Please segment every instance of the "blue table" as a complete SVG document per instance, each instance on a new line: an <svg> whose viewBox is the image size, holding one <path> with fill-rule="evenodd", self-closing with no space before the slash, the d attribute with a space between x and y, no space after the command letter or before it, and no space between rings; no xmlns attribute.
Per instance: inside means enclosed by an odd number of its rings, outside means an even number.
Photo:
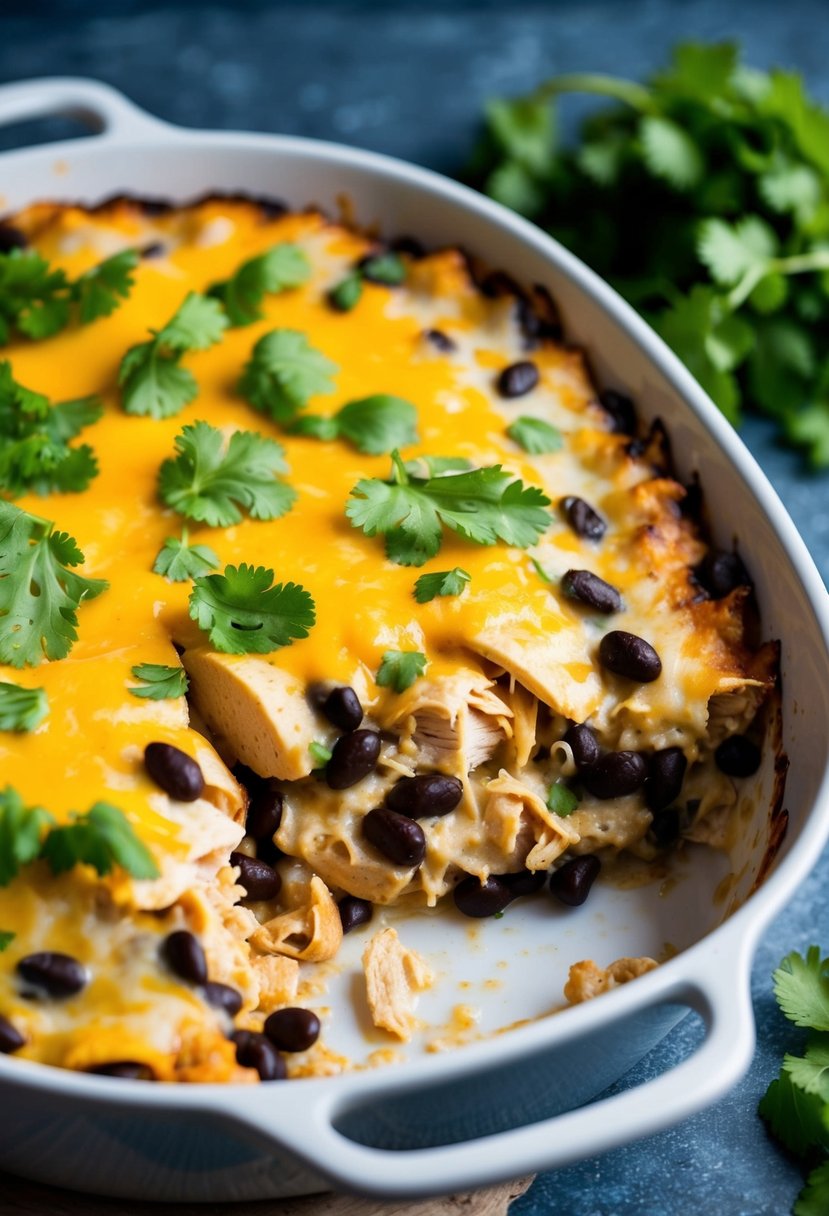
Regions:
<svg viewBox="0 0 829 1216"><path fill-rule="evenodd" d="M662 63L673 40L740 38L748 59L761 66L776 63L801 70L816 94L829 101L829 5L821 0L567 0L440 4L427 0L410 3L213 3L126 1L104 8L88 0L42 0L37 4L3 0L0 81L49 74L86 74L108 81L160 116L188 125L278 131L340 140L398 155L452 174L468 151L485 97L524 91L548 74L580 68L641 77ZM642 1143L537 1179L528 1193L512 1205L512 1216L674 1216L694 1210L726 1216L784 1216L800 1185L800 1173L768 1140L755 1112L758 1099L792 1039L792 1029L777 1012L770 990L770 973L785 953L817 941L829 949L828 852L797 897L764 937L752 975L760 1041L750 1074L725 1100L673 1130ZM805 475L795 455L776 447L767 424L752 419L743 436L774 483L825 576L829 573L829 479ZM624 1084L636 1083L668 1067L692 1049L699 1033L689 1024L673 1034Z"/></svg>

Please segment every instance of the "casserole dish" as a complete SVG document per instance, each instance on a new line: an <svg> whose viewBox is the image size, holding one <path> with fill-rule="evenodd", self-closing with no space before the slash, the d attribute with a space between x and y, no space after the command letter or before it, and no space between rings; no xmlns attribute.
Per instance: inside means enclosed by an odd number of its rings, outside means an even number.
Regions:
<svg viewBox="0 0 829 1216"><path fill-rule="evenodd" d="M718 1097L746 1068L754 1044L747 976L756 938L816 858L828 830L819 817L827 786L828 624L825 592L801 542L770 488L721 417L670 353L612 292L554 242L486 200L431 174L360 152L300 140L178 131L143 115L117 94L93 82L59 80L9 86L0 92L0 121L49 113L76 113L104 130L100 137L5 156L4 207L14 211L37 199L67 199L93 204L118 192L161 196L179 201L213 191L243 191L332 208L343 198L360 224L377 224L386 232L411 232L432 245L457 241L522 282L540 282L559 302L568 338L589 349L598 380L633 393L645 418L665 418L684 478L700 468L721 542L738 536L754 577L766 635L782 638L782 746L792 763L786 798L791 822L777 866L765 879L783 823L772 748L767 747L739 850L729 861L696 855L679 882L624 891L605 890L566 922L536 909L470 938L465 927L425 917L407 926L407 938L444 973L434 1007L422 1006L436 1026L449 988L460 983L482 1009L484 1036L453 1054L419 1054L397 1067L281 1086L177 1088L63 1074L21 1061L0 1060L0 1080L16 1119L5 1122L0 1166L58 1184L131 1197L222 1200L298 1194L333 1185L383 1195L436 1194L564 1163L669 1125ZM676 957L629 988L551 1019L568 963L582 957L668 953ZM690 1007L705 1019L708 1034L698 1053L668 1075L587 1109L574 1110L619 1077L667 1032ZM343 1049L356 1056L363 1040L357 1023L344 1031ZM502 988L488 987L498 964L506 964ZM346 971L332 982L332 1000L348 986ZM528 1022L505 1036L493 1034L518 1021Z"/></svg>

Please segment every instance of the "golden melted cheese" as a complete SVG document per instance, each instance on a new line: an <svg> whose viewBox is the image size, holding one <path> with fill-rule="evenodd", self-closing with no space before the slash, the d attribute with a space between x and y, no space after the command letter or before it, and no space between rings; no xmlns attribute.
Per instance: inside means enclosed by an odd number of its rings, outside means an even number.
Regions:
<svg viewBox="0 0 829 1216"><path fill-rule="evenodd" d="M201 419L221 428L256 430L282 442L297 503L284 518L220 529L190 526L190 540L210 544L224 563L272 567L277 581L299 581L315 598L317 621L308 638L263 658L303 691L318 680L353 684L376 722L395 722L395 695L373 682L385 650L424 651L431 681L471 672L488 681L502 669L562 719L590 720L608 747L683 747L691 760L698 755L712 695L768 679L768 669L743 649L740 603L696 604L688 570L705 551L678 507L682 489L655 469L653 452L631 457L627 437L611 433L578 351L545 340L530 355L540 371L540 386L519 400L503 400L493 387L499 370L528 354L509 298L487 299L473 284L461 254L448 250L411 263L406 284L394 289L367 283L358 307L343 315L326 304L327 292L371 246L367 240L312 213L268 219L255 204L215 200L155 217L124 201L91 213L72 207L35 206L15 220L42 254L74 276L116 250L161 242L162 254L141 260L130 297L111 316L40 343L17 342L6 349L17 381L58 401L98 393L107 405L103 419L82 436L97 453L101 471L86 492L16 500L74 536L85 555L84 575L109 580L109 591L79 609L79 639L66 659L23 671L0 669L0 679L46 689L51 712L31 734L0 734L0 775L30 804L44 805L60 819L103 798L121 807L165 868L157 895L117 878L102 884L71 875L36 892L32 873L0 892L0 926L17 930L8 963L34 949L64 949L93 967L114 945L104 929L79 933L77 920L54 909L77 884L81 906L97 886L109 892L104 922L117 906L175 907L159 920L136 910L127 937L134 947L119 982L102 980L52 1013L21 1000L7 966L0 977L0 1007L33 1028L26 1055L79 1068L89 1059L83 1029L92 1013L151 1045L150 1055L133 1046L129 1058L150 1059L158 1076L188 1075L188 1018L210 1027L207 1075L235 1076L221 1043L221 1020L201 999L149 963L162 926L193 922L182 897L198 865L203 878L215 875L241 836L242 795L228 774L217 777L199 804L176 805L157 790L142 767L143 748L152 740L171 742L219 774L222 762L188 722L185 702L141 702L128 693L136 663L177 663L173 641L188 651L206 644L187 612L189 584L172 584L151 570L164 538L179 535L182 521L156 498L157 472L184 424ZM533 550L475 546L447 533L439 554L418 572L387 561L381 544L351 527L343 508L360 478L388 476L389 457L361 455L351 445L286 435L239 396L234 387L257 339L277 326L299 330L337 366L335 391L308 403L313 413L330 414L346 402L380 392L400 395L417 406L419 442L404 453L464 456L476 466L499 463L558 502L566 494L584 497L608 519L608 532L601 546L578 538L554 508L550 527ZM307 252L314 272L304 287L265 297L263 321L227 331L216 347L183 359L198 381L198 397L175 417L162 420L127 416L120 405L116 374L124 351L171 318L189 290L200 291L280 241L295 241ZM590 569L620 589L626 606L611 624L648 638L663 659L663 676L654 683L635 687L600 670L596 648L608 624L561 596L556 581L570 567ZM560 428L565 442L558 453L529 457L505 433L521 414L542 417ZM458 565L472 575L464 594L417 605L411 592L417 575ZM578 833L541 823L535 839L548 861ZM222 942L248 935L252 925L234 925L229 897L212 913ZM424 890L440 895L454 845L447 843ZM514 846L522 821L503 803L497 831ZM454 353L441 353L423 335L427 327L441 328L457 343ZM402 870L377 897L392 898L406 889L411 876ZM486 874L498 855L488 844L474 872ZM159 1042L153 1018L175 1029ZM553 582L542 581L530 558L545 568ZM636 834L650 821L639 812Z"/></svg>

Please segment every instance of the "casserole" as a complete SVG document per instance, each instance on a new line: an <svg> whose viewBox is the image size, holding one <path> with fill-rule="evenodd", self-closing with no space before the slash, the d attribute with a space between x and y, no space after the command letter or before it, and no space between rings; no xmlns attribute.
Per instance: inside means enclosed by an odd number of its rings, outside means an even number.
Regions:
<svg viewBox="0 0 829 1216"><path fill-rule="evenodd" d="M766 634L782 637L783 747L793 761L787 799L792 821L780 865L754 896L782 818L768 815L774 792L773 756L767 754L743 856L735 858L727 900L713 898L726 874L713 860L694 858L693 875L662 894L652 888L606 893L560 932L568 961L601 949L606 957L661 952L668 941L679 956L612 997L442 1056L420 1058L397 1069L253 1090L209 1086L175 1091L100 1078L56 1075L24 1062L1 1061L0 1079L18 1116L6 1135L0 1165L60 1184L134 1196L225 1199L303 1193L329 1183L379 1194L434 1194L572 1160L667 1125L714 1099L745 1069L753 1043L746 977L755 938L814 860L827 832L814 813L826 788L827 624L825 593L798 537L752 460L677 362L609 290L549 239L491 204L439 178L380 158L305 141L182 133L141 115L115 93L87 82L56 81L8 87L0 96L0 119L50 112L79 112L105 127L105 137L7 156L5 206L12 211L39 197L95 201L121 191L182 199L214 190L239 189L331 206L344 193L361 223L380 222L385 231L410 231L434 244L458 239L523 282L543 282L561 307L568 337L590 349L598 380L633 392L646 419L660 414L668 424L682 475L702 468L711 512L724 541L740 536L755 579ZM412 942L425 953L464 956L455 977L485 986L500 951L512 953L508 989L488 1013L490 1031L555 1007L561 984L537 964L551 953L551 918L526 914L518 942L508 924L470 952L463 930L446 945L444 925L420 923ZM698 1055L664 1078L588 1110L571 1111L625 1072L690 1006L705 1017L709 1034Z"/></svg>

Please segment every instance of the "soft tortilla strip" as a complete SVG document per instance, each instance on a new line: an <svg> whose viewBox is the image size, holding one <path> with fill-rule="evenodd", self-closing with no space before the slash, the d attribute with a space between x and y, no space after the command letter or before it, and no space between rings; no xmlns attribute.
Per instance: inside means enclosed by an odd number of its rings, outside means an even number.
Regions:
<svg viewBox="0 0 829 1216"><path fill-rule="evenodd" d="M226 655L199 648L186 651L182 660L190 678L191 695L198 710L210 729L225 740L237 758L260 775L293 781L308 775L314 766L308 748L320 733L319 723L308 703L305 689L295 678L257 656Z"/></svg>

